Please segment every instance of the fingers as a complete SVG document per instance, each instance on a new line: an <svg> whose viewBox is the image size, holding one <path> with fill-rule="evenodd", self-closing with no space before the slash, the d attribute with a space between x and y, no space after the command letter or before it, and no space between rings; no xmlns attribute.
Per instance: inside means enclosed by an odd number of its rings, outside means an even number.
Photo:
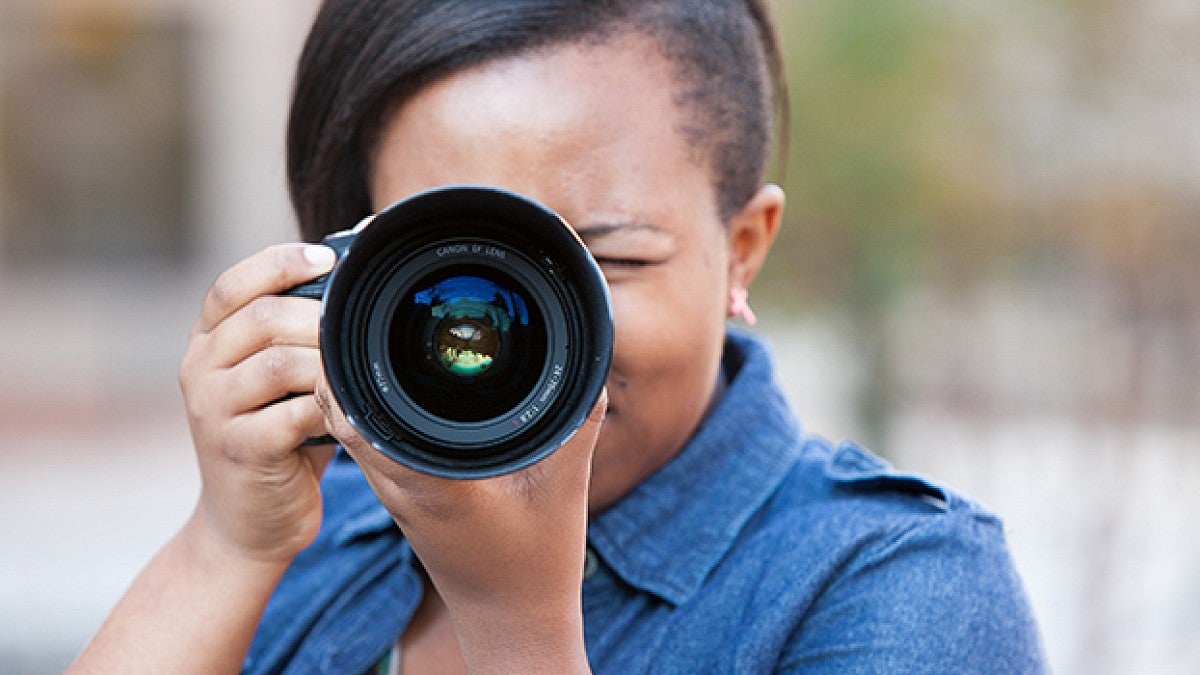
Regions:
<svg viewBox="0 0 1200 675"><path fill-rule="evenodd" d="M270 247L238 263L221 274L211 287L205 298L197 328L201 332L209 332L224 320L260 296L277 294L329 271L335 260L335 253L325 245L285 244Z"/></svg>
<svg viewBox="0 0 1200 675"><path fill-rule="evenodd" d="M265 460L275 460L291 452L307 439L324 435L324 417L312 394L290 395L300 392L311 392L320 371L319 354L314 348L272 348L254 356L232 369L209 374L206 381L193 383L184 396L194 431L201 429L203 438L215 438L224 453L237 461L242 453L261 454Z"/></svg>
<svg viewBox="0 0 1200 675"><path fill-rule="evenodd" d="M232 411L244 411L257 409L296 393L312 393L321 372L320 353L317 348L286 346L270 347L251 355L221 375L225 380L222 387L224 397Z"/></svg>
<svg viewBox="0 0 1200 675"><path fill-rule="evenodd" d="M212 439L229 454L240 455L242 448L264 447L267 454L292 450L308 437L323 435L323 419L311 396L291 399L289 395L311 393L320 371L320 355L317 345L320 304L301 298L283 298L272 295L329 270L334 254L328 247L293 244L268 247L228 269L211 287L180 367L180 384L199 446Z"/></svg>
<svg viewBox="0 0 1200 675"><path fill-rule="evenodd" d="M230 544L256 559L288 560L315 537L322 512L318 481L331 453L328 448L298 449L307 438L323 435L324 418L311 393L322 368L317 343L319 304L300 298L277 297L279 293L330 270L334 262L334 252L326 247L295 244L270 247L233 266L219 277L206 296L182 362L179 377L204 486L200 497L206 511L213 514Z"/></svg>
<svg viewBox="0 0 1200 675"><path fill-rule="evenodd" d="M568 440L557 450L539 463L562 461L570 461L575 462L586 461L589 465L606 414L608 400L607 389L603 389L600 395L582 424Z"/></svg>
<svg viewBox="0 0 1200 675"><path fill-rule="evenodd" d="M326 431L337 439L360 465L369 465L396 481L412 488L421 483L442 484L447 480L409 469L376 451L357 433L332 395L322 374L318 374L316 389L317 403L326 418ZM506 476L499 476L483 481L503 482L507 481L533 489L542 482L540 477L548 470L557 470L557 465L569 463L574 465L574 473L583 475L585 479L590 475L591 462L607 410L608 396L605 388L580 427L561 447L536 464ZM451 481L462 483L477 483L480 481Z"/></svg>
<svg viewBox="0 0 1200 675"><path fill-rule="evenodd" d="M255 411L235 416L230 419L225 432L230 441L222 444L223 454L230 460L241 465L274 465L292 453L306 440L323 434L324 424L323 417L311 394L283 400ZM323 469L325 465L317 466L314 462L314 469Z"/></svg>
<svg viewBox="0 0 1200 675"><path fill-rule="evenodd" d="M510 487L516 492L534 496L538 491L553 490L561 494L586 494L590 480L592 459L607 409L607 390L604 389L581 426L561 447L539 462L511 475ZM550 475L554 476L554 480L547 480Z"/></svg>
<svg viewBox="0 0 1200 675"><path fill-rule="evenodd" d="M320 304L301 298L271 296L328 270L334 257L329 247L291 244L270 247L236 264L219 277L207 294L198 322L180 368L180 382L190 410L197 419L217 420L259 409L291 394L312 392L321 363L317 348Z"/></svg>
<svg viewBox="0 0 1200 675"><path fill-rule="evenodd" d="M275 346L318 347L319 331L320 304L307 299L275 296L260 296L247 303L243 308L226 318L207 335L209 352L215 360L214 367L231 367L257 352Z"/></svg>
<svg viewBox="0 0 1200 675"><path fill-rule="evenodd" d="M368 482L402 527L411 522L414 517L422 521L451 522L468 512L479 509L509 513L578 501L586 507L593 455L607 409L607 390L603 391L581 426L562 446L538 462L517 472L483 479L460 480L437 477L414 470L396 462L375 449L354 430L328 391L328 386L322 379L317 387L317 397L325 414L327 431L338 439L363 470Z"/></svg>

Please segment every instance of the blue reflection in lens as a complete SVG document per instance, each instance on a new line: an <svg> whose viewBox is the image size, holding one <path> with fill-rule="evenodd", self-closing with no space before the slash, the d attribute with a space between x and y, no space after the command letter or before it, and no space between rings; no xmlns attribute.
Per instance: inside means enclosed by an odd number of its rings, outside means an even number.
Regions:
<svg viewBox="0 0 1200 675"><path fill-rule="evenodd" d="M441 281L429 288L416 292L414 296L415 304L429 306L435 317L441 318L451 312L483 312L472 318L493 317L496 328L507 329L513 319L524 326L529 325L528 309L523 299L514 293L489 280L473 276L456 276Z"/></svg>

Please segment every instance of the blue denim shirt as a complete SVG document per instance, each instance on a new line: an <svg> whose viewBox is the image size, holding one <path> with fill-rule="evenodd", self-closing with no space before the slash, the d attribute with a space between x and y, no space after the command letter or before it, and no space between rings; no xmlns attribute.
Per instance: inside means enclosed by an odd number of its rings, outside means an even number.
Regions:
<svg viewBox="0 0 1200 675"><path fill-rule="evenodd" d="M790 671L821 673L1039 673L1047 671L1037 627L997 518L969 500L922 478L898 472L850 442L834 447L819 438L803 438L777 385L766 348L750 335L729 334L723 363L730 380L723 398L677 457L588 524L589 551L582 592L586 645L591 666L596 673L760 673ZM340 452L324 476L325 520L317 540L296 559L270 601L244 665L244 672L365 673L398 639L421 600L422 580L414 554L351 460Z"/></svg>

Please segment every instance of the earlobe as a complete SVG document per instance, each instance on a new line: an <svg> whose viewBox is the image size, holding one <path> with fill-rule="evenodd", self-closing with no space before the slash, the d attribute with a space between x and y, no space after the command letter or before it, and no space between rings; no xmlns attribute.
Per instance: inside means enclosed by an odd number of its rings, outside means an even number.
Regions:
<svg viewBox="0 0 1200 675"><path fill-rule="evenodd" d="M741 210L731 218L728 231L730 256L728 275L728 284L731 289L747 289L760 270L778 232L785 202L784 192L778 185L768 184L760 188Z"/></svg>
<svg viewBox="0 0 1200 675"><path fill-rule="evenodd" d="M731 318L735 317L739 317L748 325L752 326L757 323L757 319L756 315L749 305L748 300L749 294L747 289L742 287L734 287L729 289L729 305L727 311L727 316Z"/></svg>

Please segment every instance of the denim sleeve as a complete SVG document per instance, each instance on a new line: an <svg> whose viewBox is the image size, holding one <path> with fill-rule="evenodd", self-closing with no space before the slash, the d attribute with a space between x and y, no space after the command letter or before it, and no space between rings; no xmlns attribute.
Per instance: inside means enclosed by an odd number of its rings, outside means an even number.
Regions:
<svg viewBox="0 0 1200 675"><path fill-rule="evenodd" d="M825 588L787 646L778 665L779 672L831 673L1048 673L1035 618L1006 547L1000 522L991 515L960 507L936 515L906 520L877 537L864 541Z"/></svg>

